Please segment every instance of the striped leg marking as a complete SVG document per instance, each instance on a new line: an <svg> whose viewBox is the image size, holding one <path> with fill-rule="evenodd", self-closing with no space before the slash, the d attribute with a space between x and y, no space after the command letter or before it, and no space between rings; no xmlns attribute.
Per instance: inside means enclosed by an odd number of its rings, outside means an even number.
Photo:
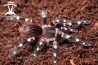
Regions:
<svg viewBox="0 0 98 65"><path fill-rule="evenodd" d="M16 49L13 53L9 55L9 57L13 57L14 56L18 53L19 53L21 46L22 48L24 44L28 42L31 42L33 40L34 42L35 38L34 37L30 37L32 38L29 38L25 41L21 42L16 48Z"/></svg>
<svg viewBox="0 0 98 65"><path fill-rule="evenodd" d="M82 24L85 24L83 25L87 24L86 25L92 23L91 22L90 20L81 20Z"/></svg>
<svg viewBox="0 0 98 65"><path fill-rule="evenodd" d="M31 60L33 60L38 56L41 49L42 49L43 43L45 40L43 38L39 43L39 44L36 49L32 57L31 56Z"/></svg>
<svg viewBox="0 0 98 65"><path fill-rule="evenodd" d="M20 49L26 42L25 40L24 42L20 43L16 48L16 49L13 53L9 55L10 58L13 57L18 53L19 53Z"/></svg>
<svg viewBox="0 0 98 65"><path fill-rule="evenodd" d="M90 24L91 21L87 20L82 20L80 21L71 22L67 22L63 25L66 26L64 25L73 26L80 25L84 25L87 24L85 25Z"/></svg>
<svg viewBox="0 0 98 65"><path fill-rule="evenodd" d="M16 19L19 20L28 22L32 22L34 20L27 18L17 16Z"/></svg>
<svg viewBox="0 0 98 65"><path fill-rule="evenodd" d="M81 40L70 36L71 35L65 35L62 31L61 36L66 39L70 42L76 42L84 46L91 46L93 45L87 42L85 42Z"/></svg>
<svg viewBox="0 0 98 65"><path fill-rule="evenodd" d="M46 25L47 23L47 18L46 20L47 16L47 12L44 10L42 10L41 13L40 13L43 19L43 24Z"/></svg>
<svg viewBox="0 0 98 65"><path fill-rule="evenodd" d="M56 21L55 19L52 23L56 26L58 25L65 26L65 23L68 21L65 19L61 19L59 20L58 18Z"/></svg>
<svg viewBox="0 0 98 65"><path fill-rule="evenodd" d="M65 32L71 33L75 33L79 31L75 29L69 29L65 27L61 27L61 30Z"/></svg>
<svg viewBox="0 0 98 65"><path fill-rule="evenodd" d="M58 47L58 44L55 40L53 43L53 62L56 63L57 63L58 58L57 57L58 49L57 51Z"/></svg>

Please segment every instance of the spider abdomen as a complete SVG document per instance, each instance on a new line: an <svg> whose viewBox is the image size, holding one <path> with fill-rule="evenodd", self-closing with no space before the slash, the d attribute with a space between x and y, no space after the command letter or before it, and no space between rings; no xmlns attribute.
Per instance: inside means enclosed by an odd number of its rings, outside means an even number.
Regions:
<svg viewBox="0 0 98 65"><path fill-rule="evenodd" d="M23 36L28 38L31 37L40 37L42 35L42 31L43 32L41 27L37 25L31 23L27 24L26 23L22 25L23 26L19 28L19 31L22 35L23 33Z"/></svg>

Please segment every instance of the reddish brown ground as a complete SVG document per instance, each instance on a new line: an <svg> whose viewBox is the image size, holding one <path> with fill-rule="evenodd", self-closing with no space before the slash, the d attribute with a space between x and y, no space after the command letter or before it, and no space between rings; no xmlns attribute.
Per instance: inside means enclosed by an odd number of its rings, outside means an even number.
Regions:
<svg viewBox="0 0 98 65"><path fill-rule="evenodd" d="M60 46L59 47L59 57L58 65L75 65L73 64L80 65L98 65L98 0L14 0L17 5L18 3L18 7L14 10L17 14L21 16L26 17L32 18L39 23L40 21L41 23L41 18L39 14L40 10L40 8L46 7L47 13L48 11L48 16L49 22L55 18L60 17L66 17L70 19L71 21L75 20L86 19L90 19L92 21L90 25L86 26L83 26L83 27L79 29L79 32L75 34L75 36L86 41L91 42L89 43L93 44L93 47L85 48L82 46L75 43L71 43L63 42L64 43ZM17 44L20 39L18 29L21 25L23 23L22 21L17 22L18 21L9 21L2 19L3 14L5 14L7 10L8 9L2 6L6 3L7 3L7 0L0 0L0 65L53 65L52 58L52 48L47 49L46 52L43 51L42 55L38 57L33 61L30 61L30 56L33 52L33 49L28 45L24 46L19 54L13 58L8 58L8 54L12 51ZM71 44L72 45L67 45L70 44Z"/></svg>

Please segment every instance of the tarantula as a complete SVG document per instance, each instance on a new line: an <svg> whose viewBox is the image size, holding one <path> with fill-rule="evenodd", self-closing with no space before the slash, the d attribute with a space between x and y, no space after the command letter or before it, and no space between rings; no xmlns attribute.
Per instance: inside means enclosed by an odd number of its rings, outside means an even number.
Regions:
<svg viewBox="0 0 98 65"><path fill-rule="evenodd" d="M67 40L70 42L75 42L80 44L84 46L91 46L93 45L89 43L81 40L77 38L73 37L68 34L69 32L74 33L79 32L75 29L70 29L66 27L70 26L85 25L90 24L90 21L88 20L83 20L79 21L71 22L66 19L59 19L55 20L49 24L47 20L46 13L45 11L42 11L41 14L43 20L42 22L42 26L40 26L36 24L35 25L32 19L31 19L18 16L14 15L16 16L11 16L13 15L9 16L9 15L4 17L7 19L12 20L19 20L26 21L26 23L24 23L19 29L20 34L21 32L21 36L25 39L21 42L20 42L18 46L17 46L15 51L12 51L14 52L10 54L9 57L14 57L19 51L21 47L27 43L29 43L37 39L38 39L38 45L32 57L31 58L32 60L36 58L40 53L39 53L45 43L46 44L49 46L53 47L53 62L56 63L57 63L58 59L57 57L58 53L58 46L61 41L66 39Z"/></svg>

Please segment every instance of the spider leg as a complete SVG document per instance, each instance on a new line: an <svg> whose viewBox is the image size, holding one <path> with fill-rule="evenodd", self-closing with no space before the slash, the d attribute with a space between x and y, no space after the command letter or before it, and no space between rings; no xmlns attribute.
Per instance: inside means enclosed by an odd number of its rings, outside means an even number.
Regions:
<svg viewBox="0 0 98 65"><path fill-rule="evenodd" d="M91 21L89 20L82 20L78 21L70 22L64 19L59 19L61 20L56 20L52 22L55 26L59 26L58 25L62 27L69 26L74 26L81 25L85 25L90 24Z"/></svg>
<svg viewBox="0 0 98 65"><path fill-rule="evenodd" d="M46 17L47 19L46 15L47 17L46 13L47 14L45 10L42 10L40 14L41 14L43 21L43 25L47 25L47 20Z"/></svg>
<svg viewBox="0 0 98 65"><path fill-rule="evenodd" d="M91 23L91 21L89 20L80 20L80 21L68 22L67 21L64 25L72 26L83 25L87 25Z"/></svg>
<svg viewBox="0 0 98 65"><path fill-rule="evenodd" d="M32 22L33 20L29 18L21 17L17 16L16 19L17 20L25 21L28 22Z"/></svg>
<svg viewBox="0 0 98 65"><path fill-rule="evenodd" d="M27 22L33 22L33 20L29 18L22 17L18 16L14 15L16 16L11 15L13 16L4 16L4 18L6 18L8 20L19 20Z"/></svg>
<svg viewBox="0 0 98 65"><path fill-rule="evenodd" d="M57 63L58 58L57 55L58 51L57 48L58 50L58 45L57 41L53 41L53 62L56 63Z"/></svg>
<svg viewBox="0 0 98 65"><path fill-rule="evenodd" d="M45 41L46 40L42 39L39 41L39 43L33 55L32 57L31 55L31 60L34 60L39 54L39 53L42 48L43 44Z"/></svg>
<svg viewBox="0 0 98 65"><path fill-rule="evenodd" d="M67 34L65 34L61 31L60 30L61 37L68 40L70 42L76 42L84 46L91 46L93 45L89 43L81 40L77 38L71 36Z"/></svg>
<svg viewBox="0 0 98 65"><path fill-rule="evenodd" d="M75 29L69 29L65 27L61 27L61 30L64 32L71 33L75 33L79 31Z"/></svg>
<svg viewBox="0 0 98 65"><path fill-rule="evenodd" d="M17 46L15 51L13 51L13 53L9 55L9 57L13 57L18 53L19 53L21 46L22 48L24 44L25 45L27 42L31 42L31 40L35 40L35 38L33 36L32 38L28 38L27 40L20 42L21 43Z"/></svg>
<svg viewBox="0 0 98 65"><path fill-rule="evenodd" d="M54 30L56 31L54 40L53 41L53 62L56 63L57 63L58 59L57 55L58 51L58 44L56 40L56 39L58 36L59 29L57 28Z"/></svg>

